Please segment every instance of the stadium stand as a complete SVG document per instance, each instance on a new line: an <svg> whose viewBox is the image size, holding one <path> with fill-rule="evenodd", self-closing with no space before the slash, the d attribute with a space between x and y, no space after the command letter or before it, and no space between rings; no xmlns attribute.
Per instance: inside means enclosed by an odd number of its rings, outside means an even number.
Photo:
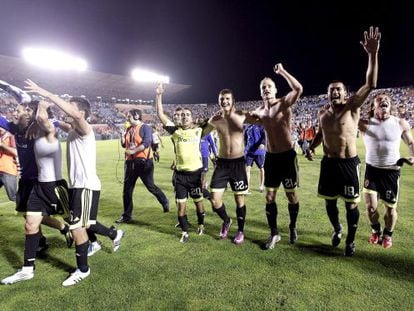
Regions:
<svg viewBox="0 0 414 311"><path fill-rule="evenodd" d="M53 90L63 98L70 98L71 95L87 97L91 101L92 115L91 121L98 139L107 139L118 138L120 130L124 125L126 111L135 108L142 109L144 121L155 126L162 134L162 128L157 117L153 101L155 84L138 84L129 77L104 73L88 71L82 73L46 71L30 65L19 59L0 55L0 79L7 81L12 84L22 87L25 79L30 78L49 89ZM300 124L310 122L317 127L317 113L320 107L328 103L326 94L321 95L303 96L293 107L293 126L292 130L293 136L300 131ZM390 94L395 105L395 114L407 120L413 128L414 124L413 116L414 110L414 86L379 89L371 93L368 102L377 94L383 92ZM208 118L220 109L216 103L198 103L200 104L186 105L192 109L194 117L201 120ZM0 113L10 119L17 103L7 93L0 91ZM169 84L168 89L169 96L167 101L172 102L177 99L179 94L190 87L189 85ZM261 100L245 101L236 103L238 109L247 110L253 110L261 105ZM174 110L181 105L167 103L164 107L166 114L172 115ZM64 117L57 109L54 114L57 119ZM364 105L362 114L366 116L368 105Z"/></svg>
<svg viewBox="0 0 414 311"><path fill-rule="evenodd" d="M18 58L0 55L0 75L1 79L10 83L22 87L24 81L28 78L53 91L58 95L67 94L75 96L83 95L92 100L100 96L101 100L111 102L113 98L118 101L127 99L137 101L145 99L153 99L156 85L153 83L137 83L131 77L92 71L77 72L69 71L59 71L47 70L28 64L23 60ZM169 100L173 102L177 95L191 86L187 85L177 84L170 83L168 86Z"/></svg>

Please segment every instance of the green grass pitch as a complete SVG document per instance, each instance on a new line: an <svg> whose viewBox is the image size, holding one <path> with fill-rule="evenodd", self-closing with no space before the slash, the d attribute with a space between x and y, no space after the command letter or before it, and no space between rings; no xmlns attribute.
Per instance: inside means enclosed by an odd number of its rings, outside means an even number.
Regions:
<svg viewBox="0 0 414 311"><path fill-rule="evenodd" d="M298 154L300 169L300 212L297 225L299 238L295 245L288 244L288 218L287 203L283 192L279 191L277 199L279 209L278 224L283 238L273 250L266 251L261 248L269 233L264 210L264 195L258 192L258 171L253 167L251 182L252 194L247 197L247 219L245 230L247 240L240 246L233 245L230 240L217 240L221 224L219 217L211 209L210 203L206 201L206 236L196 236L196 215L193 203L189 201L190 242L184 245L179 243L180 230L174 227L177 220L171 181L170 163L174 157L169 137L163 137L165 148L161 149L161 161L155 165L155 181L166 193L170 201L171 213L164 213L155 198L138 181L134 195L134 221L130 224L118 225L126 234L118 252L112 254L110 240L102 237L103 249L90 258L91 276L71 288L63 288L61 284L75 264L74 249L67 249L63 238L57 231L44 227L43 231L51 244L46 257L37 259L35 277L31 280L11 285L0 285L0 310L7 310L375 310L414 310L414 211L413 204L414 168L403 166L402 171L398 222L394 235L394 246L387 250L367 244L370 229L363 202L359 206L361 214L356 240L356 255L352 258L343 257L344 241L336 250L330 247L331 227L325 212L324 201L316 196L320 162L322 150L318 149L315 161L310 162ZM99 220L109 226L122 214L122 185L123 169L122 150L115 141L98 141L98 174L102 181ZM24 243L23 218L14 216L14 204L7 201L4 190L0 192L0 279L9 275L22 265ZM225 202L230 216L235 220L235 207L232 195L229 191L225 196ZM344 204L340 201L340 218L346 229ZM360 158L364 160L364 148L360 139L358 145ZM232 239L236 230L235 221L230 233ZM407 149L403 146L402 155L408 155Z"/></svg>

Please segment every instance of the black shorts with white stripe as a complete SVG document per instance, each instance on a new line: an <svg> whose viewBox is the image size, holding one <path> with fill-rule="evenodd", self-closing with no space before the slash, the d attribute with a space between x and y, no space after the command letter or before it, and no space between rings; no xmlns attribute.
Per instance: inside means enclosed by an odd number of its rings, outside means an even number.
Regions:
<svg viewBox="0 0 414 311"><path fill-rule="evenodd" d="M59 214L65 219L67 219L69 215L69 209L68 188L66 180L57 180L59 181L45 182L37 182L35 183L28 199L27 209L26 214L39 215L46 216Z"/></svg>
<svg viewBox="0 0 414 311"><path fill-rule="evenodd" d="M69 222L71 230L82 227L86 227L96 224L99 203L100 191L83 188L74 188L69 190L69 197L70 201L69 206L71 217Z"/></svg>

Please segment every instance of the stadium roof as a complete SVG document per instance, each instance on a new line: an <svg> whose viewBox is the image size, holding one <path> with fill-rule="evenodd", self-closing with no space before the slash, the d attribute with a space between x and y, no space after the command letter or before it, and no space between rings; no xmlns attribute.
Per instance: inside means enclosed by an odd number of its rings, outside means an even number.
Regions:
<svg viewBox="0 0 414 311"><path fill-rule="evenodd" d="M143 100L150 100L154 98L156 85L153 83L138 83L128 76L117 75L99 72L89 71L80 72L56 71L44 69L28 64L23 60L18 58L0 55L0 79L22 88L26 79L29 78L41 86L58 95L68 94L72 96L79 96L83 95L92 100L99 96L108 101L114 98L118 99ZM165 98L169 101L174 101L181 92L191 87L189 85L175 84L169 83Z"/></svg>

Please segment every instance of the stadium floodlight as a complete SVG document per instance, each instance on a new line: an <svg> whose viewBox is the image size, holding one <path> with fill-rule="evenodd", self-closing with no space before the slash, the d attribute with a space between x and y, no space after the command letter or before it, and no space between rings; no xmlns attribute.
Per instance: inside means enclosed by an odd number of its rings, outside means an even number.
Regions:
<svg viewBox="0 0 414 311"><path fill-rule="evenodd" d="M87 64L85 60L81 58L70 55L66 53L60 51L42 48L24 48L22 52L24 59L28 62L34 65L45 68L49 69L58 70L68 70L85 71L87 68Z"/></svg>
<svg viewBox="0 0 414 311"><path fill-rule="evenodd" d="M170 82L170 78L168 76L160 75L156 73L148 71L143 69L136 68L132 70L132 74L133 79L139 82L160 82L168 84Z"/></svg>

